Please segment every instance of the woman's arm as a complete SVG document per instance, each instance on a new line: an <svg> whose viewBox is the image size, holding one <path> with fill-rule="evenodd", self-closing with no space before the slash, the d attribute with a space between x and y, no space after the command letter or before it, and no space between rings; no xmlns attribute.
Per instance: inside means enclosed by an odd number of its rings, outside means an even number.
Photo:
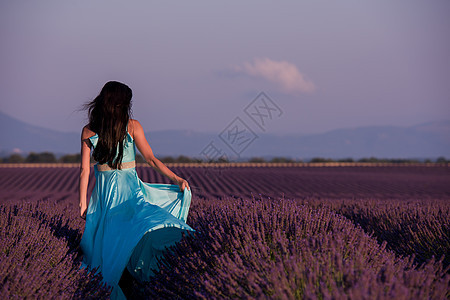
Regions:
<svg viewBox="0 0 450 300"><path fill-rule="evenodd" d="M141 153L148 164L157 171L179 185L181 191L184 191L184 187L190 190L188 183L185 179L181 178L175 174L168 168L158 159L154 155L152 150L144 134L143 128L140 123L136 120L130 120L130 128L137 147Z"/></svg>
<svg viewBox="0 0 450 300"><path fill-rule="evenodd" d="M82 131L81 138L81 163L80 167L79 190L79 196L80 216L85 219L87 210L87 192L89 180L90 170L90 142L88 137L94 134L85 126Z"/></svg>

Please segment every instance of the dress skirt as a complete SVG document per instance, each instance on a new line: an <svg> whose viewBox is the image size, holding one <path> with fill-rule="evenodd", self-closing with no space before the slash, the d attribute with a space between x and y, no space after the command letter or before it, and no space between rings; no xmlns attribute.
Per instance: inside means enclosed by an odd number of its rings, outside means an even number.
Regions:
<svg viewBox="0 0 450 300"><path fill-rule="evenodd" d="M84 267L99 268L105 282L113 287L111 298L125 298L118 284L123 272L126 267L133 276L142 281L148 281L150 277L154 275L153 270L158 271L157 261L166 248L171 246L181 240L183 232L194 231L186 222L191 201L191 193L186 187L182 193L178 185L168 184L155 184L143 182L138 176L135 168L117 170L99 171L96 164L94 168L96 181L89 203L86 218L86 224L81 243L81 247L84 255L83 262Z"/></svg>

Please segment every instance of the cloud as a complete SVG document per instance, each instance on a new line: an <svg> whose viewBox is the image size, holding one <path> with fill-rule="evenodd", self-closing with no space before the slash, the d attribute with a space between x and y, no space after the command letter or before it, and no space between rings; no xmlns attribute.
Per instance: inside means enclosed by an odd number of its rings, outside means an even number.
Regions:
<svg viewBox="0 0 450 300"><path fill-rule="evenodd" d="M298 69L295 65L286 61L275 61L268 58L255 58L253 62L245 62L243 65L234 67L234 71L254 77L258 77L274 83L280 86L283 91L287 93L311 93L315 91L316 87L314 83L306 78Z"/></svg>

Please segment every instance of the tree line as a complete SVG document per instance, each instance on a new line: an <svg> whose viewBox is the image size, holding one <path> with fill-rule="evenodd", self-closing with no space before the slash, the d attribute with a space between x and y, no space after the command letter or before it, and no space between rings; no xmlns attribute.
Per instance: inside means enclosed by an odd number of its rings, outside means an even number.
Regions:
<svg viewBox="0 0 450 300"><path fill-rule="evenodd" d="M268 159L261 157L253 157L246 160L246 162L259 163L296 163L306 162L315 163L338 162L353 162L376 163L449 163L450 161L442 156L435 159L426 159L422 160L416 159L406 159L396 158L392 159L371 157L367 158L363 158L356 160L352 158L335 159L319 157L315 157L307 160L298 159L294 159L287 157L275 157ZM81 163L81 154L67 154L57 158L52 152L44 152L38 153L32 152L25 156L15 153L7 157L0 158L0 163ZM169 156L157 157L164 163L193 163L216 162L222 163L231 162L225 158L221 158L217 160L204 160L181 155L179 156ZM139 154L136 154L136 163L145 163L145 159ZM93 164L94 161L91 156L91 161Z"/></svg>

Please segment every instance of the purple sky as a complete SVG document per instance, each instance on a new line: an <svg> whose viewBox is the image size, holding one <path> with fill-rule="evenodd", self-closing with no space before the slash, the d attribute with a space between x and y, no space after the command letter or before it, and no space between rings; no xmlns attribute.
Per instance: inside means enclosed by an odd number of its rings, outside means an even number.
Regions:
<svg viewBox="0 0 450 300"><path fill-rule="evenodd" d="M233 2L193 1L46 1L5 0L0 3L0 111L32 124L65 131L80 131L85 122L85 114L76 111L82 103L95 97L105 82L111 80L123 81L133 89L133 114L147 130L188 129L218 133L238 116L244 119L244 109L260 91L266 92L284 113L266 127L269 133L317 133L337 128L373 125L392 125L407 126L450 117L450 1L387 0L375 1L285 1L282 5L274 1L237 1Z"/></svg>

